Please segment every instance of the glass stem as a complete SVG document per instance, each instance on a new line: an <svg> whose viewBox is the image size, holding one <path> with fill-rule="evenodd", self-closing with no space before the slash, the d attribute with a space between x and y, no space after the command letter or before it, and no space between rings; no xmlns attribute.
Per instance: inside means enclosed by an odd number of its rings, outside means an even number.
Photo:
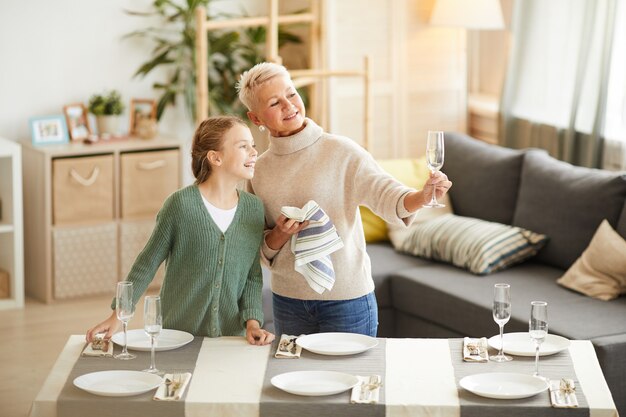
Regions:
<svg viewBox="0 0 626 417"><path fill-rule="evenodd" d="M535 372L534 376L539 376L538 367L539 349L539 343L535 343L535 351L536 349L535 356Z"/></svg>
<svg viewBox="0 0 626 417"><path fill-rule="evenodd" d="M439 204L438 203L436 197L436 192L437 186L433 184L433 192L430 204L435 205ZM434 174L434 171L433 172Z"/></svg>
<svg viewBox="0 0 626 417"><path fill-rule="evenodd" d="M122 322L123 326L124 340L124 344L122 353L126 354L127 352L127 322L125 321Z"/></svg>
<svg viewBox="0 0 626 417"><path fill-rule="evenodd" d="M504 325L499 325L500 333L500 348L498 356L503 356L503 331Z"/></svg>
<svg viewBox="0 0 626 417"><path fill-rule="evenodd" d="M154 335L151 335L151 362L150 369L152 369L152 370L156 369L155 360L155 339Z"/></svg>

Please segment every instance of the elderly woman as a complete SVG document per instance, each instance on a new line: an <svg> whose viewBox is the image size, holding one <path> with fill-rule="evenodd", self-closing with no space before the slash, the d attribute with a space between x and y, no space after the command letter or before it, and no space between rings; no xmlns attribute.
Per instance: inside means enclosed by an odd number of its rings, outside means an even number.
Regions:
<svg viewBox="0 0 626 417"><path fill-rule="evenodd" d="M438 198L442 197L452 185L444 173L437 172L428 179L420 192L404 186L381 169L370 154L350 139L327 133L311 119L305 117L304 105L286 69L281 65L270 63L260 63L243 73L238 85L240 101L248 108L248 117L262 131L268 130L270 134L269 149L257 159L254 178L249 183L250 191L260 197L265 207L267 229L262 247L262 259L272 272L271 283L276 334L296 335L323 332L349 332L377 336L378 318L370 260L366 252L364 234L358 209L359 204L367 206L389 223L407 225L411 223L414 213L430 200L434 188ZM344 246L330 255L334 272L334 282L330 290L321 292L314 290L294 267L295 257L291 244L286 244L293 235L308 227L309 223L287 218L280 210L285 206L303 207L311 199L327 214Z"/></svg>

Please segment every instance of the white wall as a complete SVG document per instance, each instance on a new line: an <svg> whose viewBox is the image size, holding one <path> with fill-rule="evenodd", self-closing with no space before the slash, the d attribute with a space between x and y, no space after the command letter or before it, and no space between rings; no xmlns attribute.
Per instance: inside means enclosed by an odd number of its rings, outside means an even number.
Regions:
<svg viewBox="0 0 626 417"><path fill-rule="evenodd" d="M154 81L160 78L156 74L144 79L132 77L137 68L148 58L151 44L137 39L121 40L124 34L148 26L149 18L135 17L125 14L124 9L147 10L151 0L108 0L104 1L86 0L1 0L0 6L0 136L13 140L30 140L28 121L30 117L62 113L63 105L74 102L88 102L90 96L106 89L120 90L127 105L131 98L157 98L151 86ZM190 124L185 121L184 111L182 107L176 111L168 111L160 126L161 133L169 135L189 135Z"/></svg>

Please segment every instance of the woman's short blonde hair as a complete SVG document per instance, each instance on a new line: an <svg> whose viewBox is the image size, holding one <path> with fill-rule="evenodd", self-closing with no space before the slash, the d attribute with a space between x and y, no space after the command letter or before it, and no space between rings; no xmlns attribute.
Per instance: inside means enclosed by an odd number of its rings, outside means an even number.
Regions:
<svg viewBox="0 0 626 417"><path fill-rule="evenodd" d="M238 91L238 95L241 102L250 110L252 110L255 98L255 88L274 77L283 75L289 78L290 76L287 70L284 66L275 63L267 62L263 62L258 64L257 64L242 74L236 87Z"/></svg>

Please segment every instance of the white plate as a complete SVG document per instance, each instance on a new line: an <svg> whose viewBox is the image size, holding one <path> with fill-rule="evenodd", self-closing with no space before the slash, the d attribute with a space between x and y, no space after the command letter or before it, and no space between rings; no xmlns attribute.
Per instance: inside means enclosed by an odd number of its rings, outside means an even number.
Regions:
<svg viewBox="0 0 626 417"><path fill-rule="evenodd" d="M295 371L274 376L271 380L272 385L282 390L292 394L307 396L318 396L331 395L343 392L350 389L360 382L356 376L344 373L332 371Z"/></svg>
<svg viewBox="0 0 626 417"><path fill-rule="evenodd" d="M518 333L510 333L504 334L504 352L508 354L520 356L535 356L535 346L528 332L520 332ZM551 355L562 351L568 348L570 344L569 340L563 337L551 334L548 334L543 342L540 346L539 355L542 356ZM488 339L488 345L497 350L500 350L500 336L496 335Z"/></svg>
<svg viewBox="0 0 626 417"><path fill-rule="evenodd" d="M141 394L156 388L161 384L162 380L160 376L146 372L122 370L112 370L89 373L75 378L73 382L75 386L93 394L104 396L129 396Z"/></svg>
<svg viewBox="0 0 626 417"><path fill-rule="evenodd" d="M165 351L175 349L183 346L191 342L195 337L191 334L183 331L168 329L163 329L160 333L156 340L156 351ZM150 351L151 347L149 337L142 328L127 331L128 343L128 349L139 351ZM112 336L113 342L120 346L123 346L123 332L118 332Z"/></svg>
<svg viewBox="0 0 626 417"><path fill-rule="evenodd" d="M359 334L347 333L317 333L296 338L296 344L309 351L315 353L327 355L349 355L363 352L378 345L378 339L368 336Z"/></svg>
<svg viewBox="0 0 626 417"><path fill-rule="evenodd" d="M530 397L545 391L548 387L547 383L543 379L526 374L512 373L484 373L467 376L461 379L459 383L461 387L477 395L489 398L500 399L514 399Z"/></svg>

